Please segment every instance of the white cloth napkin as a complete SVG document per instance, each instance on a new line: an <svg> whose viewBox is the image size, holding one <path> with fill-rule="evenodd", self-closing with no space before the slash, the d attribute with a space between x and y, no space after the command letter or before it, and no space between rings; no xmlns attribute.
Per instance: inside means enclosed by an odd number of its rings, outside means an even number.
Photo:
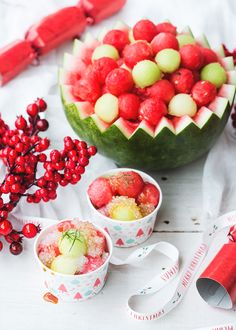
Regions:
<svg viewBox="0 0 236 330"><path fill-rule="evenodd" d="M236 131L232 126L231 119L230 119L227 126L219 140L209 153L205 164L203 176L203 210L206 221L213 220L218 216L236 209Z"/></svg>

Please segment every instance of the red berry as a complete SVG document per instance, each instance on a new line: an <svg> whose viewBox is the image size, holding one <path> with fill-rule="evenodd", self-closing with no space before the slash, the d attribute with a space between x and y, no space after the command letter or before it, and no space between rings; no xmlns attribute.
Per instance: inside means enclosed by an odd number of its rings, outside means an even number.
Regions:
<svg viewBox="0 0 236 330"><path fill-rule="evenodd" d="M69 182L69 181L65 179L61 179L59 183L61 186L67 186Z"/></svg>
<svg viewBox="0 0 236 330"><path fill-rule="evenodd" d="M79 149L83 149L87 148L87 143L84 141L78 141L77 139L76 143L76 147Z"/></svg>
<svg viewBox="0 0 236 330"><path fill-rule="evenodd" d="M109 31L105 36L103 40L104 45L105 44L109 44L113 46L120 52L124 49L124 48L129 42L128 33L124 31L114 29L114 30Z"/></svg>
<svg viewBox="0 0 236 330"><path fill-rule="evenodd" d="M89 163L89 161L87 157L82 156L82 157L79 158L79 161L80 165L84 167L88 165Z"/></svg>
<svg viewBox="0 0 236 330"><path fill-rule="evenodd" d="M47 181L52 181L54 177L53 172L51 171L46 171L44 175L44 179Z"/></svg>
<svg viewBox="0 0 236 330"><path fill-rule="evenodd" d="M160 196L160 193L158 189L153 184L149 183L145 183L143 189L137 199L137 202L140 204L151 204L155 206L155 208L158 204Z"/></svg>
<svg viewBox="0 0 236 330"><path fill-rule="evenodd" d="M47 130L49 126L49 124L47 120L45 119L41 119L37 121L36 126L37 130L42 131L42 132Z"/></svg>
<svg viewBox="0 0 236 330"><path fill-rule="evenodd" d="M13 230L9 235L5 236L5 240L10 244L14 241L17 242L21 242L22 240L21 236L15 231Z"/></svg>
<svg viewBox="0 0 236 330"><path fill-rule="evenodd" d="M83 166L79 165L78 166L77 165L75 169L77 173L82 174L85 172L85 168ZM94 148L96 147L91 146Z"/></svg>
<svg viewBox="0 0 236 330"><path fill-rule="evenodd" d="M128 45L124 48L123 55L124 61L127 66L131 68L132 68L140 61L152 58L153 54L151 47L144 41L138 41L136 42Z"/></svg>
<svg viewBox="0 0 236 330"><path fill-rule="evenodd" d="M34 224L32 223L28 223L24 225L22 229L22 234L27 238L32 238L36 236L39 231L38 227Z"/></svg>
<svg viewBox="0 0 236 330"><path fill-rule="evenodd" d="M0 198L0 209L3 207L4 203L2 198Z"/></svg>
<svg viewBox="0 0 236 330"><path fill-rule="evenodd" d="M34 103L32 104L30 104L28 105L26 110L29 116L32 117L36 117L38 114L39 110L38 106Z"/></svg>
<svg viewBox="0 0 236 330"><path fill-rule="evenodd" d="M129 171L125 172L121 172L112 176L109 178L113 193L117 194L121 196L126 196L130 198L135 198L139 195L143 188L144 183L142 177L137 173L133 171Z"/></svg>
<svg viewBox="0 0 236 330"><path fill-rule="evenodd" d="M42 138L44 139L41 139L38 145L36 145L35 150L37 151L41 151L39 152L44 151L47 149L48 149L48 148L50 144L49 140L46 138Z"/></svg>
<svg viewBox="0 0 236 330"><path fill-rule="evenodd" d="M23 143L20 142L16 144L15 149L17 152L22 152L24 150L24 146Z"/></svg>
<svg viewBox="0 0 236 330"><path fill-rule="evenodd" d="M61 157L61 155L59 151L57 150L52 150L50 153L50 157L51 161L55 163L60 161Z"/></svg>
<svg viewBox="0 0 236 330"><path fill-rule="evenodd" d="M215 85L207 81L199 81L193 86L192 93L192 97L199 107L203 106L207 106L209 103L215 99L217 91Z"/></svg>
<svg viewBox="0 0 236 330"><path fill-rule="evenodd" d="M6 219L8 216L8 212L4 210L5 211L1 210L3 211L0 211L0 216L2 219Z"/></svg>
<svg viewBox="0 0 236 330"><path fill-rule="evenodd" d="M1 240L0 243L0 252L3 248L3 244Z"/></svg>
<svg viewBox="0 0 236 330"><path fill-rule="evenodd" d="M162 32L166 32L171 33L171 34L176 35L176 30L177 30L175 26L168 22L163 22L165 23L160 23L156 25L156 29L157 33L158 34Z"/></svg>
<svg viewBox="0 0 236 330"><path fill-rule="evenodd" d="M27 122L24 118L23 116L19 116L15 122L15 127L20 130L25 130L27 126Z"/></svg>
<svg viewBox="0 0 236 330"><path fill-rule="evenodd" d="M10 249L11 254L16 255L18 255L22 252L23 248L21 244L22 243L16 242L12 242L9 249Z"/></svg>
<svg viewBox="0 0 236 330"><path fill-rule="evenodd" d="M97 148L95 146L91 146L88 148L88 152L90 156L94 156L97 152Z"/></svg>
<svg viewBox="0 0 236 330"><path fill-rule="evenodd" d="M98 178L91 183L88 189L88 195L93 205L97 208L99 208L105 205L110 202L113 196L113 195L109 180L105 178Z"/></svg>
<svg viewBox="0 0 236 330"><path fill-rule="evenodd" d="M146 40L147 42L151 42L154 37L156 36L157 32L155 24L149 20L145 19L138 21L133 28L133 35L135 40Z"/></svg>
<svg viewBox="0 0 236 330"><path fill-rule="evenodd" d="M92 78L86 77L88 78L83 78L76 82L77 83L73 86L73 90L72 92L75 97L80 99L81 100L85 101L94 102L101 96L101 88L99 82Z"/></svg>
<svg viewBox="0 0 236 330"><path fill-rule="evenodd" d="M160 119L167 114L167 108L165 104L162 100L153 98L149 98L142 102L139 111L139 120L146 120L150 125L155 126L159 123Z"/></svg>
<svg viewBox="0 0 236 330"><path fill-rule="evenodd" d="M5 236L11 233L12 229L13 229L12 226L11 222L7 220L2 220L0 223L0 234Z"/></svg>
<svg viewBox="0 0 236 330"><path fill-rule="evenodd" d="M48 157L44 154L42 153L38 155L38 158L39 162L43 162L42 163L46 162L47 158Z"/></svg>
<svg viewBox="0 0 236 330"><path fill-rule="evenodd" d="M208 48L206 48L200 47L200 50L203 56L203 59L204 65L210 64L208 63L218 62L218 59L216 54L212 49Z"/></svg>
<svg viewBox="0 0 236 330"><path fill-rule="evenodd" d="M37 106L40 112L42 112L46 110L47 108L47 103L41 98L37 98L37 101L36 99L35 103Z"/></svg>
<svg viewBox="0 0 236 330"><path fill-rule="evenodd" d="M113 69L118 68L118 65L114 59L107 57L103 57L99 59L94 61L93 67L93 71L95 74L100 83L104 84L105 82L105 80L109 72L111 72Z"/></svg>
<svg viewBox="0 0 236 330"><path fill-rule="evenodd" d="M162 100L166 103L168 104L175 94L175 91L173 85L167 80L163 79L156 82L156 83L147 89L147 95L152 98L158 98Z"/></svg>
<svg viewBox="0 0 236 330"><path fill-rule="evenodd" d="M201 68L203 66L204 62L203 63L204 59L202 53L199 47L200 46L190 44L184 46L180 49L181 61L181 65L185 68L192 70L197 70Z"/></svg>
<svg viewBox="0 0 236 330"><path fill-rule="evenodd" d="M118 100L119 108L119 113L120 117L121 117L128 120L137 120L138 118L140 102L139 97L134 94L123 94L121 95L120 95Z"/></svg>
<svg viewBox="0 0 236 330"><path fill-rule="evenodd" d="M10 185L9 185L5 183L5 185L4 183L1 187L1 192L4 194L8 194L10 191Z"/></svg>
<svg viewBox="0 0 236 330"><path fill-rule="evenodd" d="M164 49L169 48L177 50L179 49L179 46L177 38L172 34L167 32L161 32L152 40L151 45L152 49L155 54Z"/></svg>
<svg viewBox="0 0 236 330"><path fill-rule="evenodd" d="M18 183L16 183L12 185L11 188L11 192L16 194L20 192L21 188L21 185Z"/></svg>
<svg viewBox="0 0 236 330"><path fill-rule="evenodd" d="M177 93L190 93L195 81L194 78L193 72L187 69L182 68L177 71L171 74L170 79L171 82L174 86Z"/></svg>
<svg viewBox="0 0 236 330"><path fill-rule="evenodd" d="M105 81L107 89L114 95L118 96L131 90L133 86L133 81L132 74L127 70L123 68L117 68L119 69L115 69L108 74Z"/></svg>

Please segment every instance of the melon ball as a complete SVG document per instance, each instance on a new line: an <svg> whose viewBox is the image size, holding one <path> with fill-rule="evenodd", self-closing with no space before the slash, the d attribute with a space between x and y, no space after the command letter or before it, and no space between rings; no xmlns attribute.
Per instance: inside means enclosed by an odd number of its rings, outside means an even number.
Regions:
<svg viewBox="0 0 236 330"><path fill-rule="evenodd" d="M139 111L139 119L142 120L146 120L150 125L155 126L158 124L162 117L166 115L167 113L167 108L165 104L161 99L155 98L149 98L142 102Z"/></svg>
<svg viewBox="0 0 236 330"><path fill-rule="evenodd" d="M72 257L79 257L85 255L87 251L87 245L86 240L82 233L79 231L75 229L71 229L66 231L62 234L62 235L58 243L59 250L61 254Z"/></svg>
<svg viewBox="0 0 236 330"><path fill-rule="evenodd" d="M171 74L170 79L171 82L174 86L177 93L183 93L187 94L190 93L193 86L195 82L194 75L192 71L188 69L182 68Z"/></svg>
<svg viewBox="0 0 236 330"><path fill-rule="evenodd" d="M130 93L126 93L128 94L122 94L121 97L120 95L118 100L119 108L119 116L127 120L137 120L139 111L140 101L138 96L134 94Z"/></svg>
<svg viewBox="0 0 236 330"><path fill-rule="evenodd" d="M129 42L128 34L127 31L125 31L117 30L113 29L106 34L103 40L104 45L105 44L108 44L114 46L120 53L124 48Z"/></svg>
<svg viewBox="0 0 236 330"><path fill-rule="evenodd" d="M168 48L160 51L158 53L155 58L156 62L157 62L158 66L162 72L167 73L171 73L175 71L179 68L181 60L179 52L173 49Z"/></svg>
<svg viewBox="0 0 236 330"><path fill-rule="evenodd" d="M170 33L174 35L176 35L176 29L177 31L176 27L169 22L162 22L164 23L160 23L156 25L156 30L157 34L161 33L162 32L166 32Z"/></svg>
<svg viewBox="0 0 236 330"><path fill-rule="evenodd" d="M184 45L180 50L181 61L181 65L186 68L192 70L198 70L202 67L203 63L203 56L199 46L195 45Z"/></svg>
<svg viewBox="0 0 236 330"><path fill-rule="evenodd" d="M99 59L94 61L92 68L92 69L100 83L103 84L105 83L105 80L109 72L110 72L116 68L118 68L118 64L117 63L114 59L107 57L103 57Z"/></svg>
<svg viewBox="0 0 236 330"><path fill-rule="evenodd" d="M193 87L192 92L192 96L194 100L199 107L201 106L205 106L207 105L215 99L217 91L215 85L208 81L198 81Z"/></svg>
<svg viewBox="0 0 236 330"><path fill-rule="evenodd" d="M197 110L197 105L189 94L185 94L181 93L182 94L178 94L173 97L169 104L168 109L169 114L174 116L181 117L185 115L192 117L196 114Z"/></svg>
<svg viewBox="0 0 236 330"><path fill-rule="evenodd" d="M180 48L181 48L186 45L192 44L196 44L196 42L194 38L190 35L184 34L179 34L181 35L177 35L177 37L176 37L178 41L179 47Z"/></svg>
<svg viewBox="0 0 236 330"><path fill-rule="evenodd" d="M130 221L142 218L142 215L139 208L136 203L134 198L129 198L126 196L116 196L118 197L114 197L112 201L108 205L108 211L111 218L114 219L122 221Z"/></svg>
<svg viewBox="0 0 236 330"><path fill-rule="evenodd" d="M165 79L162 79L158 81L153 85L147 89L147 95L152 98L152 97L161 99L162 100L166 103L168 104L169 102L175 94L175 91L173 86L169 81Z"/></svg>
<svg viewBox="0 0 236 330"><path fill-rule="evenodd" d="M136 42L126 46L124 49L123 54L124 62L128 67L132 68L136 65L135 64L143 60L147 59L151 59L153 54L152 50L148 43L144 41L138 41Z"/></svg>
<svg viewBox="0 0 236 330"><path fill-rule="evenodd" d="M99 59L100 58L105 57L114 58L112 59L117 60L119 59L119 55L118 50L113 46L108 44L104 44L95 48L92 55L92 62Z"/></svg>
<svg viewBox="0 0 236 330"><path fill-rule="evenodd" d="M105 82L108 91L114 95L118 96L131 90L134 84L133 79L131 72L123 68L119 68L112 70L107 76Z"/></svg>
<svg viewBox="0 0 236 330"><path fill-rule="evenodd" d="M210 63L203 67L203 68L201 71L201 80L205 80L210 82L216 86L216 88L218 88L222 86L223 84L227 82L227 75L225 69L218 63Z"/></svg>
<svg viewBox="0 0 236 330"><path fill-rule="evenodd" d="M200 47L200 49L202 53L204 60L203 59L204 65L206 65L210 63L217 62L218 60L217 55L212 49Z"/></svg>
<svg viewBox="0 0 236 330"><path fill-rule="evenodd" d="M96 115L102 120L107 123L112 123L118 116L119 111L118 104L118 98L111 94L107 93L103 95L96 101L94 109Z"/></svg>
<svg viewBox="0 0 236 330"><path fill-rule="evenodd" d="M155 24L149 20L145 19L138 21L133 28L133 35L135 40L145 40L150 43L157 33Z"/></svg>
<svg viewBox="0 0 236 330"><path fill-rule="evenodd" d="M169 48L173 49L178 50L179 48L178 42L176 38L173 34L167 32L164 32L160 33L152 40L151 45L154 52L155 53L157 53L163 49Z"/></svg>
<svg viewBox="0 0 236 330"><path fill-rule="evenodd" d="M135 65L132 71L133 80L138 87L144 88L152 85L161 78L161 72L157 64L149 60L143 60L145 61L141 61Z"/></svg>
<svg viewBox="0 0 236 330"><path fill-rule="evenodd" d="M65 274L72 275L76 273L78 260L77 258L63 255L59 255L52 261L51 268L52 270L59 273Z"/></svg>

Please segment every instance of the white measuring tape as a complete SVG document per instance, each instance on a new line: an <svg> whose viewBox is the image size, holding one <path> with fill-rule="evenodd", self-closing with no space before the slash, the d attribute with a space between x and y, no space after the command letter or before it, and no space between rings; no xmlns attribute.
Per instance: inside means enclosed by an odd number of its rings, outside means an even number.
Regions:
<svg viewBox="0 0 236 330"><path fill-rule="evenodd" d="M176 277L179 271L179 251L175 246L167 242L161 242L140 248L137 249L124 260L122 260L114 256L111 259L111 263L115 265L125 265L134 263L145 259L154 250L159 252L168 257L172 261L170 266L162 272L158 274L153 278L143 287L129 297L127 301L127 310L129 315L134 319L140 321L154 321L166 315L180 303L187 291L197 271L207 254L215 235L224 229L229 231L232 226L236 225L236 210L220 217L213 223L212 223L204 233L201 242L191 258L184 268L181 275L176 289L170 301L157 310L147 313L138 312L135 307L137 304L137 297L155 293L159 291L167 285L172 280ZM55 223L55 220L41 218L39 217L21 217L15 216L22 221L41 223L43 226ZM236 324L224 324L226 325L213 326L195 329L196 330L236 330Z"/></svg>
<svg viewBox="0 0 236 330"><path fill-rule="evenodd" d="M138 312L135 307L137 304L137 296L152 294L159 291L168 284L171 280L175 278L179 270L179 253L176 247L169 243L165 242L161 242L138 249L134 252L125 260L121 260L113 256L110 263L118 265L132 264L145 258L154 250L162 253L171 259L172 261L171 265L165 271L160 273L157 275L143 287L128 298L127 305L127 309L129 314L133 319L141 321L151 321L159 319L166 315L180 303L187 291L199 267L206 256L213 240L216 234L224 229L229 229L236 224L236 211L225 214L213 222L204 233L201 242L190 260L184 268L181 275L176 289L170 301L157 310L147 313ZM236 330L236 326L232 324L220 326L202 328L197 330Z"/></svg>

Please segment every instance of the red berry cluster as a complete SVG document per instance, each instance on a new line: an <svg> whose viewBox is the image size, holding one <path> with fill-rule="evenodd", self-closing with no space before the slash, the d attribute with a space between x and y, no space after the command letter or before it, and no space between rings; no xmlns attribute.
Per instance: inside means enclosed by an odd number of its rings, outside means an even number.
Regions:
<svg viewBox="0 0 236 330"><path fill-rule="evenodd" d="M64 137L64 150L51 150L49 157L44 153L48 148L50 144L49 139L40 137L38 133L47 130L49 126L48 121L40 117L40 113L44 112L47 108L46 102L42 99L38 99L32 104L28 105L26 111L28 115L28 120L19 115L15 122L15 129L10 129L0 117L0 157L6 166L6 175L2 183L0 183L0 233L10 245L10 252L15 255L21 253L23 248L21 243L23 237L30 238L34 237L40 230L40 228L30 223L25 225L21 231L14 230L12 225L8 218L9 214L18 203L22 197L26 197L28 203L38 203L41 201L47 202L56 199L57 195L56 191L59 186L65 186L69 184L76 184L80 180L81 176L85 171L85 167L89 164L89 158L96 154L97 149L93 146L87 147L85 141L73 140L69 137ZM43 175L37 178L37 171L40 165L43 170ZM0 240L0 251L4 245Z"/></svg>

